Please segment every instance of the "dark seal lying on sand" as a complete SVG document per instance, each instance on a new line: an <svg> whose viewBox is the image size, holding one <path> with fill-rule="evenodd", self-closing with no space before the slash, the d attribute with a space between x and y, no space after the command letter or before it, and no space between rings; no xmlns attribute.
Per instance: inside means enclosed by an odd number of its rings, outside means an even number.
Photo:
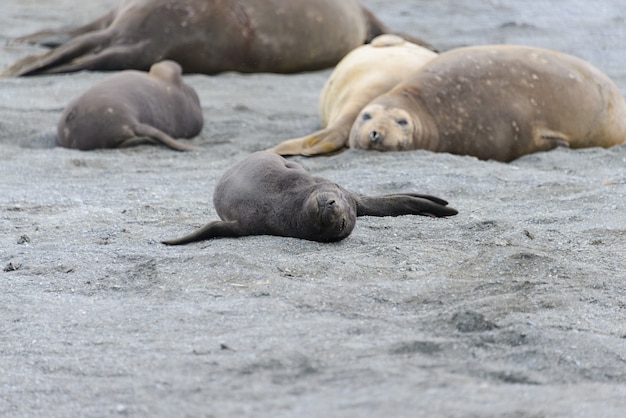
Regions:
<svg viewBox="0 0 626 418"><path fill-rule="evenodd" d="M170 246L219 237L237 237L251 235L276 235L325 242L342 240L352 232L358 216L396 216L412 214L439 217L457 215L457 210L446 206L448 202L436 197L412 193L394 194L370 197L357 195L324 178L312 176L300 165L269 151L259 151L240 161L227 170L216 186L213 198L214 205L221 220L212 222L193 233L181 238L162 241Z"/></svg>

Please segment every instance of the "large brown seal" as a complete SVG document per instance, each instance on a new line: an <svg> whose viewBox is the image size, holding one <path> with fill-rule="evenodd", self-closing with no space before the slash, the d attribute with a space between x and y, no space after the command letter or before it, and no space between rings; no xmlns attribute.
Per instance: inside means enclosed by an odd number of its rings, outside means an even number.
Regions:
<svg viewBox="0 0 626 418"><path fill-rule="evenodd" d="M100 148L114 148L142 144L162 144L177 150L192 150L196 148L173 138L190 138L197 135L203 127L203 117L199 99L193 88L183 82L179 65L172 61L163 61L152 66L149 73L131 70L121 72L106 78L75 98L66 107L57 126L57 143L64 147L85 150Z"/></svg>
<svg viewBox="0 0 626 418"><path fill-rule="evenodd" d="M586 61L563 53L533 47L501 45L458 48L444 53L427 64L412 77L387 93L379 96L362 109L351 130L349 141L349 147L383 151L421 149L473 156L486 160L510 161L526 154L553 149L558 146L567 146L575 148L597 146L607 147L623 142L626 137L626 104L617 87L606 75Z"/></svg>
<svg viewBox="0 0 626 418"><path fill-rule="evenodd" d="M115 70L130 69L147 70L153 63L166 59L176 60L186 72L213 74L225 71L287 73L319 69L333 66L349 51L378 35L390 31L374 15L354 0L124 0L119 7L90 23L72 30L44 31L16 39L50 46L61 45L45 54L26 57L12 65L4 72L3 76L15 76L69 72L83 70Z"/></svg>
<svg viewBox="0 0 626 418"><path fill-rule="evenodd" d="M411 75L425 64L437 56L435 52L405 40L397 35L384 34L377 37L369 44L358 47L345 56L334 69L321 91L318 106L322 129L310 135L285 141L270 149L281 155L312 155L329 153L340 150L347 145L351 127L362 108L377 96L386 92Z"/></svg>
<svg viewBox="0 0 626 418"><path fill-rule="evenodd" d="M386 195L374 197L359 196L328 180L310 175L300 164L286 160L273 152L261 151L250 155L227 170L217 184L213 197L214 206L221 220L212 222L193 233L181 238L163 241L167 245L175 245L219 237L236 237L250 235L273 235L299 238L323 242L336 241L346 238L354 228L357 216L396 216L409 214L426 215L441 217L458 214L455 209L446 206L447 202L436 197L411 193Z"/></svg>

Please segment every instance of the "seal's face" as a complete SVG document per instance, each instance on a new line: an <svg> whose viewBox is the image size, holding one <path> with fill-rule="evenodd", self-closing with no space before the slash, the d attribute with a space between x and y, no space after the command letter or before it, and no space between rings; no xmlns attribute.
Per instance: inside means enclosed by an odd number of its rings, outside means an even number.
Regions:
<svg viewBox="0 0 626 418"><path fill-rule="evenodd" d="M392 107L387 107L377 104L373 104L365 107L359 114L352 127L349 139L349 146L352 148L383 151L397 151L409 149L415 129L415 122L408 112L404 109Z"/></svg>
<svg viewBox="0 0 626 418"><path fill-rule="evenodd" d="M341 190L332 190L328 191L319 191L312 194L307 202L309 218L311 226L312 239L319 241L337 241L346 238L352 231L356 223L356 209L351 201L346 198Z"/></svg>

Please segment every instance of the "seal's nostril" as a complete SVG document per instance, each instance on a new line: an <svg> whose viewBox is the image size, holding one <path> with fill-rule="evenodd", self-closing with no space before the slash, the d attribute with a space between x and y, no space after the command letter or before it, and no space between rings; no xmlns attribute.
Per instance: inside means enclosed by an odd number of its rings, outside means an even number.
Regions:
<svg viewBox="0 0 626 418"><path fill-rule="evenodd" d="M372 142L380 142L382 135L377 131L374 130L370 132L369 136Z"/></svg>

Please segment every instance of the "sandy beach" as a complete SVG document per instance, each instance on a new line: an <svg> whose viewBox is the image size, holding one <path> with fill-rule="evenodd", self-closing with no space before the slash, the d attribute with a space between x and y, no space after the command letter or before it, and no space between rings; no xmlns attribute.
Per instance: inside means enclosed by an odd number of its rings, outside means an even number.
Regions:
<svg viewBox="0 0 626 418"><path fill-rule="evenodd" d="M427 151L384 153L350 150L333 156L294 158L312 173L330 179L355 192L372 195L399 192L427 193L446 199L460 214L447 220L414 216L358 219L356 228L345 241L328 244L281 237L259 236L208 241L180 247L165 247L160 240L182 235L218 217L212 205L213 187L227 167L251 153L318 129L317 97L332 69L292 75L256 74L184 75L200 96L206 124L194 143L201 151L181 153L154 146L84 152L54 147L57 120L69 100L109 74L100 72L0 79L0 391L1 417L416 417L622 417L626 408L626 147L563 149L529 155L507 164ZM362 0L391 28L419 36L443 50L466 45L497 43L524 44L556 49L584 58L608 74L626 95L626 9L621 1L423 0ZM42 48L8 43L9 39L43 29L87 22L116 4L115 0L4 0L0 23L0 68Z"/></svg>

